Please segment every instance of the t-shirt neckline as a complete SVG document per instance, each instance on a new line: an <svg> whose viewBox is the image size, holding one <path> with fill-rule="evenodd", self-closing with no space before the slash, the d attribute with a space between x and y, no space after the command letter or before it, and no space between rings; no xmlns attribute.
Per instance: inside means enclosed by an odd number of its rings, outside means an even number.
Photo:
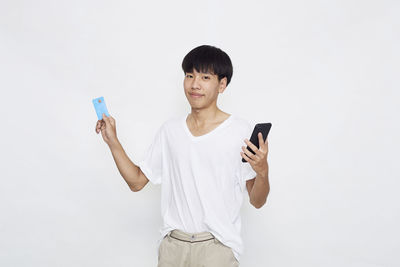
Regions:
<svg viewBox="0 0 400 267"><path fill-rule="evenodd" d="M184 129L186 133L192 141L196 141L201 140L210 136L211 136L223 128L224 128L232 121L233 115L234 114L232 114L215 128L209 132L205 134L198 136L194 136L190 131L187 125L186 120L189 113L185 115L184 114L182 122Z"/></svg>

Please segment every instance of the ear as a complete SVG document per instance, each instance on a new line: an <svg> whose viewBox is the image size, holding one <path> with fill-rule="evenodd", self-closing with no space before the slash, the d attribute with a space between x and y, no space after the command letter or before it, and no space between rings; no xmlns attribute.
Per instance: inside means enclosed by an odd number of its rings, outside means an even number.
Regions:
<svg viewBox="0 0 400 267"><path fill-rule="evenodd" d="M224 93L222 92L226 89L227 83L227 77L225 77L221 79L219 83L219 93Z"/></svg>

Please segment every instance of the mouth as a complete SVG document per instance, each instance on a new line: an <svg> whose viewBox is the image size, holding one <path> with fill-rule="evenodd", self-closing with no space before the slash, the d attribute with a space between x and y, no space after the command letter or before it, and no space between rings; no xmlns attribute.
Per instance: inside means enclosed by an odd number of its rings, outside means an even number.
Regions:
<svg viewBox="0 0 400 267"><path fill-rule="evenodd" d="M198 94L196 94L190 93L190 96L194 98L199 98L203 96L204 95Z"/></svg>

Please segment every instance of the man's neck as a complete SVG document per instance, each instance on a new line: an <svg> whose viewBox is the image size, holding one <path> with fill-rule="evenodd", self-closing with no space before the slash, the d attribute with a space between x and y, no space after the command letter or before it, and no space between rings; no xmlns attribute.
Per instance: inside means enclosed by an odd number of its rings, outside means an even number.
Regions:
<svg viewBox="0 0 400 267"><path fill-rule="evenodd" d="M208 110L203 110L197 111L192 109L192 111L189 115L188 119L195 125L198 127L201 127L206 125L215 123L226 119L229 115L221 110L217 108L218 109Z"/></svg>

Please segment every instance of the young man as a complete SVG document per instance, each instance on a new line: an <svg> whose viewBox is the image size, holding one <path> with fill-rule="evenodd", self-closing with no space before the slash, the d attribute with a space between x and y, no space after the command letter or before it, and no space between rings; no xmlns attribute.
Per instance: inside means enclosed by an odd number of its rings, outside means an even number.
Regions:
<svg viewBox="0 0 400 267"><path fill-rule="evenodd" d="M241 236L241 220L240 211L244 192L248 192L250 203L258 209L265 204L270 189L269 185L267 156L268 152L268 144L259 132L260 149L246 139L251 135L253 128L247 121L237 116L224 112L217 107L218 95L224 92L232 77L232 65L229 56L220 49L212 46L202 45L191 50L183 59L182 66L185 76L183 85L185 95L191 107L191 113L181 117L175 117L164 122L158 130L144 158L137 166L130 161L123 149L116 136L115 119L111 116L107 117L103 114L103 120L97 121L96 132L101 131L104 140L109 146L120 173L133 192L141 191L148 182L162 185L161 210L163 221L158 242L158 267L216 266L221 267L239 266L240 257L244 249ZM257 154L253 154L245 148L247 145ZM248 161L243 164L242 157Z"/></svg>

